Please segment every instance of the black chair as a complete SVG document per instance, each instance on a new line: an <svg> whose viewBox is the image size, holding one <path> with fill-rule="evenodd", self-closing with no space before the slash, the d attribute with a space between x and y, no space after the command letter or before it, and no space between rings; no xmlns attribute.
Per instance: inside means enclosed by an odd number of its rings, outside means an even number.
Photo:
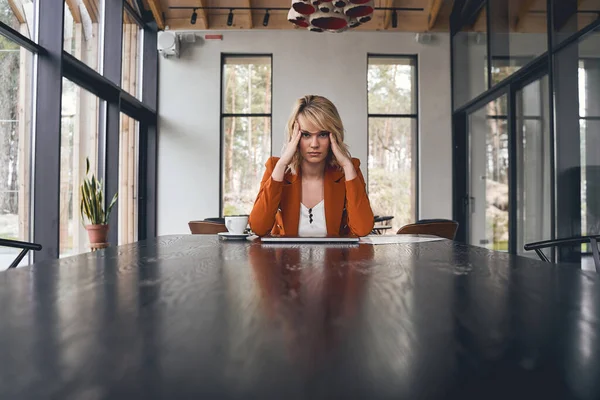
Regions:
<svg viewBox="0 0 600 400"><path fill-rule="evenodd" d="M39 244L6 239L0 239L0 246L8 247L13 248L17 248L22 250L8 268L9 269L16 268L21 261L25 256L29 250L39 251L43 247Z"/></svg>
<svg viewBox="0 0 600 400"><path fill-rule="evenodd" d="M555 247L580 245L584 243L590 243L592 251L592 256L594 261L596 272L600 274L600 257L598 245L598 240L600 240L600 235L594 235L590 236L579 236L567 238L542 241L525 244L524 249L527 251L534 250L541 260L546 262L550 262L549 260L542 251L542 249Z"/></svg>

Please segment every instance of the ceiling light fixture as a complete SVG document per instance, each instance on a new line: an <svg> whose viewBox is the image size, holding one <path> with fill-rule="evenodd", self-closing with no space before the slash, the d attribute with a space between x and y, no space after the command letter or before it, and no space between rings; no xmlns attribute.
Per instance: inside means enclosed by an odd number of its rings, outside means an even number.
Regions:
<svg viewBox="0 0 600 400"><path fill-rule="evenodd" d="M230 9L230 11L227 20L227 26L232 26L233 24L234 15L233 13L233 9Z"/></svg>
<svg viewBox="0 0 600 400"><path fill-rule="evenodd" d="M194 9L192 15L191 14L190 24L192 24L192 25L196 24L197 18L197 14L196 9Z"/></svg>
<svg viewBox="0 0 600 400"><path fill-rule="evenodd" d="M268 8L265 13L265 15L263 19L263 26L267 27L269 22L270 16Z"/></svg>

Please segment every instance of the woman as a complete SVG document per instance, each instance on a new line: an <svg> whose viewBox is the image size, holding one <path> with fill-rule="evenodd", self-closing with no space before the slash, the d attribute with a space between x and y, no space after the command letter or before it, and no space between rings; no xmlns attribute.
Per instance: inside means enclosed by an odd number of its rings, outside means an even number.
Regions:
<svg viewBox="0 0 600 400"><path fill-rule="evenodd" d="M364 179L359 168L360 160L350 157L347 147L343 142L344 130L338 111L331 101L321 96L309 95L299 99L296 103L287 125L288 141L280 157L271 157L266 164L266 170L262 180L260 190L249 218L250 226L254 233L260 236L270 233L274 235L301 236L351 235L364 236L370 233L374 224L374 218L366 192Z"/></svg>

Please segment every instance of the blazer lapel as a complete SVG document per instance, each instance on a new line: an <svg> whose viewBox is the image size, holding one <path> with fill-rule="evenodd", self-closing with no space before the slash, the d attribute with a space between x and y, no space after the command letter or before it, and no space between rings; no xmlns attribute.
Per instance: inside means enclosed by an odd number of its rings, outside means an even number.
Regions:
<svg viewBox="0 0 600 400"><path fill-rule="evenodd" d="M334 168L328 167L326 170L324 181L324 204L326 220L327 233L330 235L338 235L340 231L341 220L343 212L345 196L345 183L344 176L342 171Z"/></svg>
<svg viewBox="0 0 600 400"><path fill-rule="evenodd" d="M281 203L283 224L285 228L285 235L290 236L296 236L298 232L301 197L301 182L300 171L295 175L289 173L285 175Z"/></svg>

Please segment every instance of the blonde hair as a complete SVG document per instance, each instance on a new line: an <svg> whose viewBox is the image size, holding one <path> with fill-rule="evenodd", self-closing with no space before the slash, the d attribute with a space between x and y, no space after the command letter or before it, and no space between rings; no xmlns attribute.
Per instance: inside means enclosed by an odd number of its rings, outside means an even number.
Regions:
<svg viewBox="0 0 600 400"><path fill-rule="evenodd" d="M301 115L315 126L319 126L323 130L331 133L335 138L341 151L349 158L351 157L347 146L344 142L344 127L336 107L331 101L324 97L316 95L306 95L296 101L293 108L286 127L286 134L287 140L284 145L284 149L291 140L293 133L293 127L299 116ZM296 175L298 170L302 160L300 149L298 148L287 169ZM330 146L330 150L326 160L326 164L336 168L341 168L333 153Z"/></svg>

